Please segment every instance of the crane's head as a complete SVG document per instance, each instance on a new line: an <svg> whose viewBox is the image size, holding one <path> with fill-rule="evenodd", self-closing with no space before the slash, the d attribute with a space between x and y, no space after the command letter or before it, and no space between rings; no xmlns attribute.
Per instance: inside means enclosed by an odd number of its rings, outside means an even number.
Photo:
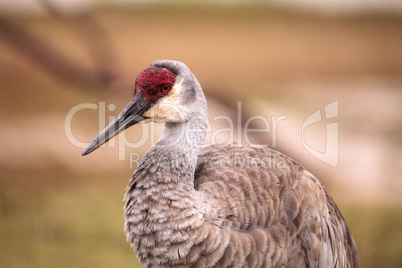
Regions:
<svg viewBox="0 0 402 268"><path fill-rule="evenodd" d="M119 133L133 125L144 120L151 120L161 123L183 123L200 114L206 114L206 103L204 95L198 81L185 64L176 61L160 60L152 63L146 68L140 72L136 79L134 97L118 116L93 140L83 152L82 155L87 155L101 146Z"/></svg>

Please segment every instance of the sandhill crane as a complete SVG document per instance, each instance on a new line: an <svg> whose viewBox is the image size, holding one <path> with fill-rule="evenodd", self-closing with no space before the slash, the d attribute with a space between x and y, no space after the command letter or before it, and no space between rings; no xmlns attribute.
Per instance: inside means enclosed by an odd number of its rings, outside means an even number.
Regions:
<svg viewBox="0 0 402 268"><path fill-rule="evenodd" d="M160 60L152 63L139 74L135 83L135 96L126 107L107 128L94 139L82 154L87 155L127 128L143 120L151 120L165 124L160 140L143 156L128 185L125 197L125 230L127 238L144 267L343 267L360 267L358 251L349 228L335 203L317 179L299 164L282 153L266 147L254 147L235 144L202 148L207 128L207 104L200 84L185 64L176 61Z"/></svg>

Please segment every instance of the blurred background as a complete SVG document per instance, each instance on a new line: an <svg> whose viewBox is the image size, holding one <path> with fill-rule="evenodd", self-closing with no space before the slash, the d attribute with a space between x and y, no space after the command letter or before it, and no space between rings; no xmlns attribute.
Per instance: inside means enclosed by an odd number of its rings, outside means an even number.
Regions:
<svg viewBox="0 0 402 268"><path fill-rule="evenodd" d="M228 122L216 116L228 116L233 119L235 129L242 128L249 118L256 115L265 117L271 125L270 133L250 135L251 142L268 145L286 153L316 174L336 201L351 229L359 249L363 267L402 267L402 261L402 50L402 1L391 0L317 1L313 0L261 1L196 1L191 4L184 1L125 1L1 0L0 8L0 267L140 267L125 237L123 229L123 196L130 177L136 166L132 159L133 153L141 156L148 150L152 140L139 148L118 148L120 137L88 156L81 158L83 144L92 140L98 133L131 99L136 75L155 59L174 59L187 64L203 86L209 104L210 132L207 141L227 142L229 133L220 132L210 138L216 130L229 127ZM338 145L331 157L339 162L331 166L310 154L303 142L318 151L326 152L326 125L338 123ZM139 125L128 130L124 141L134 144L142 138L144 125ZM307 127L302 135L302 123L317 110L322 112L323 120ZM325 106L338 100L338 117L326 120L324 114ZM248 128L264 128L262 121L254 120ZM156 126L154 135L157 140L162 126ZM274 118L283 118L273 130Z"/></svg>

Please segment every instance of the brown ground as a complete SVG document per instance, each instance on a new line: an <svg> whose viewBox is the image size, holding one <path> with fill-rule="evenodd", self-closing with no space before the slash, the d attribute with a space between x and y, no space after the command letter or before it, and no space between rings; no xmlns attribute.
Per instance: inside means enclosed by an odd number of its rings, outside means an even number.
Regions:
<svg viewBox="0 0 402 268"><path fill-rule="evenodd" d="M263 115L272 124L272 116L286 115L286 119L278 124L277 148L287 153L307 167L321 179L339 205L351 227L360 250L364 267L399 267L402 263L401 201L402 179L401 127L402 99L402 19L371 15L355 17L328 18L261 8L222 10L205 8L171 7L149 9L143 8L124 10L105 8L97 10L94 15L105 29L114 48L116 64L123 83L114 85L113 89L102 93L98 87L65 82L16 51L0 35L0 222L0 257L7 267L125 267L136 261L124 238L121 200L130 174L129 153L144 153L148 147L126 150L126 161L119 161L117 148L102 149L84 158L80 156L82 149L72 145L65 135L65 118L71 108L81 103L114 103L117 107L115 111L106 110L108 116L116 115L132 97L133 82L137 73L155 59L169 58L186 62L203 86L208 98L212 131L227 126L223 120L214 120L214 116L227 115L236 120L237 113L212 97L218 93L235 106L239 99L247 115ZM301 144L301 125L310 114L335 100L339 101L339 116L328 123L339 123L339 165L333 168L310 155ZM21 25L86 66L91 67L93 63L88 52L70 26L58 18L13 18ZM79 141L88 142L98 133L98 111L86 110L76 114L72 121L72 132ZM307 144L322 150L325 146L325 122L320 122L305 131ZM126 138L133 142L140 138L141 126L129 130ZM270 134L264 138L271 147L274 138ZM226 141L226 136L218 134L219 141Z"/></svg>

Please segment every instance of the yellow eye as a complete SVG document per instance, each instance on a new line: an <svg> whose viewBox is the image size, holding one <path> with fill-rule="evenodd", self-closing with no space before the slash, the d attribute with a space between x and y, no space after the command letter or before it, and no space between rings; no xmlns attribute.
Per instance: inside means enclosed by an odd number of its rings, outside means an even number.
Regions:
<svg viewBox="0 0 402 268"><path fill-rule="evenodd" d="M167 84L163 85L162 84L161 91L165 93L166 93L170 91L171 89L171 85Z"/></svg>

